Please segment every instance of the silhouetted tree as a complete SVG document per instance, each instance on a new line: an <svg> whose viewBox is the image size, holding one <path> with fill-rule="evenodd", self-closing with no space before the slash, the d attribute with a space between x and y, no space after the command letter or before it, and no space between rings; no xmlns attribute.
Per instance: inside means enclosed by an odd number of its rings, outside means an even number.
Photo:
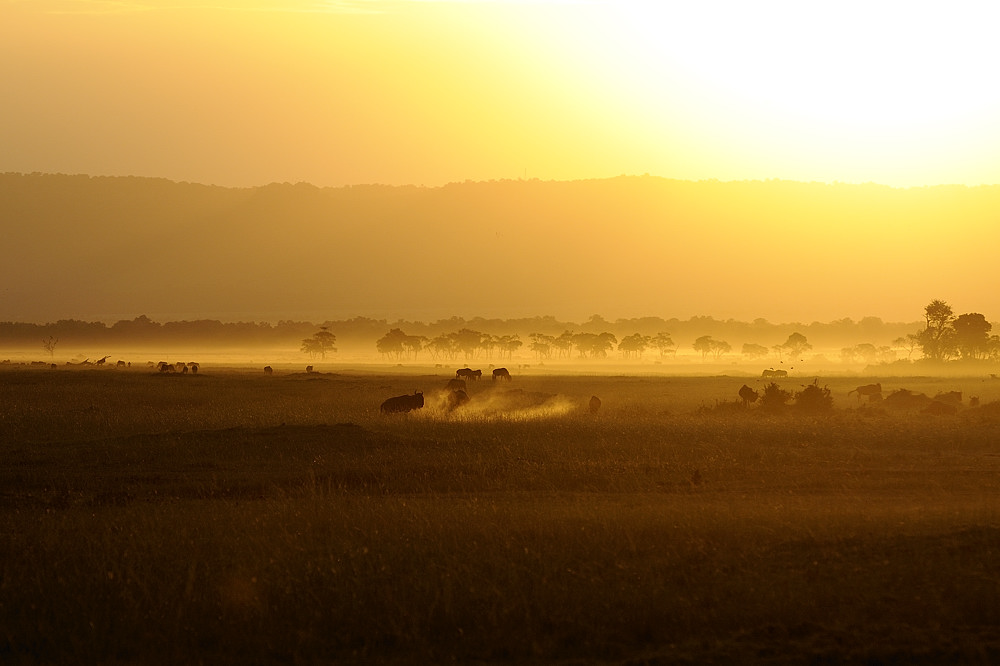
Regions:
<svg viewBox="0 0 1000 666"><path fill-rule="evenodd" d="M554 336L538 333L530 334L532 342L529 348L539 360L550 358L555 340Z"/></svg>
<svg viewBox="0 0 1000 666"><path fill-rule="evenodd" d="M560 357L564 356L568 358L572 356L573 341L574 333L567 330L554 339L552 343L557 350Z"/></svg>
<svg viewBox="0 0 1000 666"><path fill-rule="evenodd" d="M488 337L481 332L466 328L464 328L450 335L451 336L457 349L461 351L464 355L466 360L473 359L479 350L486 348L488 343Z"/></svg>
<svg viewBox="0 0 1000 666"><path fill-rule="evenodd" d="M710 335L705 335L696 339L692 346L697 351L701 352L703 361L707 358L708 354L712 352L714 341Z"/></svg>
<svg viewBox="0 0 1000 666"><path fill-rule="evenodd" d="M336 341L336 336L329 332L324 325L319 332L315 333L311 338L302 339L301 351L305 353L309 354L310 358L315 358L318 354L321 359L325 359L326 354L330 352L336 352L334 345Z"/></svg>
<svg viewBox="0 0 1000 666"><path fill-rule="evenodd" d="M986 355L989 341L989 336L992 326L982 314L976 313L960 314L951 324L955 334L954 341L963 359L969 360L981 358Z"/></svg>
<svg viewBox="0 0 1000 666"><path fill-rule="evenodd" d="M599 334L584 332L573 334L572 339L573 344L577 349L581 357L603 358L607 356L607 352L611 350L617 344L617 340L615 336L608 332L603 332Z"/></svg>
<svg viewBox="0 0 1000 666"><path fill-rule="evenodd" d="M651 341L650 337L637 333L624 337L619 344L618 348L622 353L625 358L629 358L633 356L640 358L645 350L650 346Z"/></svg>
<svg viewBox="0 0 1000 666"><path fill-rule="evenodd" d="M729 353L732 349L731 345L728 342L719 340L721 341L714 341L712 352L714 358L717 362L723 354Z"/></svg>
<svg viewBox="0 0 1000 666"><path fill-rule="evenodd" d="M716 361L724 354L731 351L731 346L728 342L715 340L709 335L698 337L692 346L697 351L701 352L703 360L711 353Z"/></svg>
<svg viewBox="0 0 1000 666"><path fill-rule="evenodd" d="M420 344L420 338L408 335L398 328L393 328L386 335L376 341L376 347L379 352L385 356L399 360L403 358L404 354L408 351L412 351L413 347Z"/></svg>
<svg viewBox="0 0 1000 666"><path fill-rule="evenodd" d="M665 356L669 353L676 354L676 345L669 334L666 332L659 332L650 340L650 344L657 349L661 357Z"/></svg>
<svg viewBox="0 0 1000 666"><path fill-rule="evenodd" d="M954 329L950 326L954 319L952 308L942 300L934 300L925 307L925 315L926 327L918 334L924 357L936 361L945 361L955 353L954 336Z"/></svg>
<svg viewBox="0 0 1000 666"><path fill-rule="evenodd" d="M54 352L59 340L51 335L46 339L42 339L42 346L44 350L50 354L50 359L54 358Z"/></svg>
<svg viewBox="0 0 1000 666"><path fill-rule="evenodd" d="M753 343L744 343L742 347L741 354L749 360L753 361L759 358L762 358L767 356L769 352L768 348L762 345Z"/></svg>
<svg viewBox="0 0 1000 666"><path fill-rule="evenodd" d="M511 360L513 352L520 348L523 344L518 335L514 334L515 335L506 335L500 336L497 340L497 345L500 351L501 358L505 357Z"/></svg>
<svg viewBox="0 0 1000 666"><path fill-rule="evenodd" d="M812 345L807 340L805 336L797 332L790 334L786 342L779 347L788 353L793 359L798 358L804 352L812 349Z"/></svg>
<svg viewBox="0 0 1000 666"><path fill-rule="evenodd" d="M893 346L903 349L907 351L907 360L911 359L913 351L920 347L920 342L919 335L911 333L904 336L898 337L892 341Z"/></svg>
<svg viewBox="0 0 1000 666"><path fill-rule="evenodd" d="M452 337L446 334L441 334L429 341L426 346L433 358L443 357L450 360L454 360L457 356L459 350L455 341Z"/></svg>
<svg viewBox="0 0 1000 666"><path fill-rule="evenodd" d="M1000 360L1000 336L994 334L989 337L987 344L987 357L992 360Z"/></svg>

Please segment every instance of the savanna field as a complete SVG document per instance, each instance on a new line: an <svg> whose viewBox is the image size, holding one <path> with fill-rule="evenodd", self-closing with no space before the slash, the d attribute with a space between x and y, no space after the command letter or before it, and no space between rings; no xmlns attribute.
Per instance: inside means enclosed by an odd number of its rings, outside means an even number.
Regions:
<svg viewBox="0 0 1000 666"><path fill-rule="evenodd" d="M197 374L164 374L145 368L35 368L14 365L0 368L0 661L13 664L530 663L540 664L807 663L1000 663L1000 380L988 377L792 377L775 380L793 395L811 384L830 390L830 409L743 407L736 394L744 382L761 391L764 382L748 377L615 376L513 371L513 381L469 383L470 402L450 412L442 392L454 368L303 371L279 367L268 377L258 369L204 366ZM874 402L847 392L876 381L887 395L901 388L929 395L962 390L958 410L924 411L926 404ZM425 394L425 408L406 414L380 414L381 401L416 390ZM603 404L591 414L592 394Z"/></svg>

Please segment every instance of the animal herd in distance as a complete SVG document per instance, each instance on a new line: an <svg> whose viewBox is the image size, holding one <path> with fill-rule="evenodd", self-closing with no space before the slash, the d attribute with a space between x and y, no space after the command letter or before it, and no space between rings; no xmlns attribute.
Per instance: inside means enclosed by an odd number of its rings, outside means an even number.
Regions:
<svg viewBox="0 0 1000 666"><path fill-rule="evenodd" d="M931 397L921 393L914 393L906 389L898 389L884 398L881 382L856 387L848 392L848 396L856 394L859 406L863 398L867 398L870 404L885 402L887 406L918 408L927 413L943 415L956 413L963 404L961 391L943 392ZM456 409L469 402L468 383L481 381L483 373L481 369L466 368L457 369L455 378L450 379L446 386L448 412ZM407 413L424 407L424 397L421 391L410 394L388 398L379 406L382 414ZM174 363L149 361L146 365L161 374L198 374L199 362L180 362ZM759 399L760 393L744 383L739 390L738 395L743 405L748 407ZM761 379L779 379L789 377L786 370L769 368L762 371ZM492 369L492 380L496 382L511 381L512 376L506 367ZM592 414L599 410L602 403L598 396L591 396L586 409ZM103 366L110 357L106 356L96 361L85 360L79 363L68 363L68 365L93 366ZM979 407L979 397L970 396L968 407ZM132 364L120 360L112 366L119 368L130 368ZM264 375L271 376L275 372L269 364L263 368ZM314 367L310 365L306 367L306 373L314 373ZM38 361L37 365L50 365L53 370L58 366ZM997 375L990 375L991 379L1000 379Z"/></svg>

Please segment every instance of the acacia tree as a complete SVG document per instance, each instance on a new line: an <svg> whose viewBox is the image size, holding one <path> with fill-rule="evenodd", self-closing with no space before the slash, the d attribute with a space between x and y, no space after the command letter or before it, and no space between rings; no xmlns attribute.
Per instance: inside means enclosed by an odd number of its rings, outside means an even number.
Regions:
<svg viewBox="0 0 1000 666"><path fill-rule="evenodd" d="M987 354L989 343L989 336L992 326L982 314L976 313L961 314L951 323L954 331L954 342L963 360L969 360L981 358Z"/></svg>
<svg viewBox="0 0 1000 666"><path fill-rule="evenodd" d="M555 339L553 336L539 333L530 334L532 341L529 348L536 356L540 360L550 358Z"/></svg>
<svg viewBox="0 0 1000 666"><path fill-rule="evenodd" d="M893 346L907 351L907 360L910 360L913 352L920 347L920 341L919 334L915 334L911 333L897 338L892 341Z"/></svg>
<svg viewBox="0 0 1000 666"><path fill-rule="evenodd" d="M663 357L669 354L676 354L676 345L670 336L668 332L658 332L650 341L651 345L658 350L660 356Z"/></svg>
<svg viewBox="0 0 1000 666"><path fill-rule="evenodd" d="M608 332L597 334L585 332L573 334L572 339L573 344L577 349L581 357L603 358L607 356L607 352L611 350L618 342L615 336Z"/></svg>
<svg viewBox="0 0 1000 666"><path fill-rule="evenodd" d="M558 337L553 339L552 345L558 350L558 357L566 356L567 358L571 357L572 352L574 333L567 330L562 333Z"/></svg>
<svg viewBox="0 0 1000 666"><path fill-rule="evenodd" d="M935 299L925 307L925 315L926 327L918 334L923 353L926 358L937 361L945 361L955 353L954 334L954 329L950 326L955 319L952 308L943 300Z"/></svg>
<svg viewBox="0 0 1000 666"><path fill-rule="evenodd" d="M310 355L310 358L315 358L318 354L321 359L325 359L326 353L337 351L334 345L336 341L336 336L328 331L325 326L310 338L302 340L301 351Z"/></svg>
<svg viewBox="0 0 1000 666"><path fill-rule="evenodd" d="M712 354L715 360L719 360L722 355L731 351L731 345L725 341L716 341L709 335L698 337L692 346L697 351L701 352L704 361L708 354Z"/></svg>
<svg viewBox="0 0 1000 666"><path fill-rule="evenodd" d="M754 360L768 356L768 348L762 345L754 343L744 343L742 347L741 354L749 360L753 361Z"/></svg>
<svg viewBox="0 0 1000 666"><path fill-rule="evenodd" d="M47 339L42 339L42 346L44 350L50 354L50 359L54 359L54 352L59 340L58 338L54 338L51 334Z"/></svg>
<svg viewBox="0 0 1000 666"><path fill-rule="evenodd" d="M629 358L633 356L641 358L644 351L650 347L651 337L636 333L625 337L619 343L618 348L622 353L625 358Z"/></svg>
<svg viewBox="0 0 1000 666"><path fill-rule="evenodd" d="M504 335L497 338L497 345L499 349L501 359L505 356L509 361L512 357L513 352L520 348L523 344L518 335L514 334L515 335Z"/></svg>
<svg viewBox="0 0 1000 666"><path fill-rule="evenodd" d="M480 332L467 328L463 328L456 332L449 335L454 342L456 348L462 352L466 360L473 359L480 349L486 349L489 344L489 337Z"/></svg>
<svg viewBox="0 0 1000 666"><path fill-rule="evenodd" d="M385 356L399 360L403 358L404 354L412 354L415 358L417 353L421 349L424 339L418 336L413 336L405 334L401 329L396 328L390 330L386 335L376 341L376 346L378 351Z"/></svg>
<svg viewBox="0 0 1000 666"><path fill-rule="evenodd" d="M788 353L793 359L799 356L806 351L812 349L812 345L807 340L805 336L797 332L791 334L786 341L779 347Z"/></svg>

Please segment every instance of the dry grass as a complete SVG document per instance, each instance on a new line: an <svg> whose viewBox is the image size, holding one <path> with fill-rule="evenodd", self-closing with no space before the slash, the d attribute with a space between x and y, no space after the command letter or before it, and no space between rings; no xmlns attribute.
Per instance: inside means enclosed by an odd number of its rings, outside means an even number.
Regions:
<svg viewBox="0 0 1000 666"><path fill-rule="evenodd" d="M862 406L846 393L857 381L830 381L835 409L820 415L770 414L733 405L742 378L516 377L512 385L472 385L470 410L449 413L432 398L445 375L278 374L272 377L208 368L196 377L107 370L1 372L0 394L0 661L15 663L269 663L394 662L671 663L740 662L993 663L1000 659L1000 511L1000 412L988 381L909 379L899 385L926 393L955 389L980 395L985 406L942 417ZM416 389L427 392L428 408L408 415L381 416L380 401ZM593 393L604 403L594 416L584 406Z"/></svg>

